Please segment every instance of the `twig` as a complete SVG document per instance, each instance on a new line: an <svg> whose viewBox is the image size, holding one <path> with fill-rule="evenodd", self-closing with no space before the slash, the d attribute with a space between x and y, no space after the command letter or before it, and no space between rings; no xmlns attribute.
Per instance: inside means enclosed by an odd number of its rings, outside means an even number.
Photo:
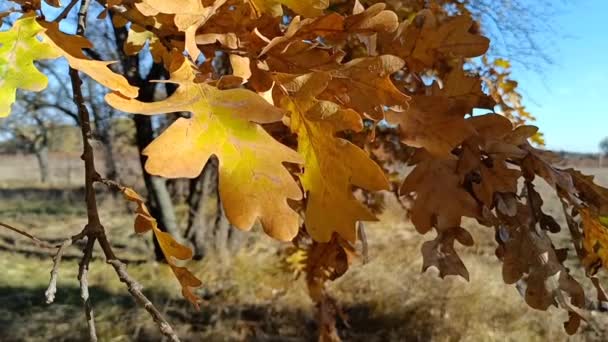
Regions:
<svg viewBox="0 0 608 342"><path fill-rule="evenodd" d="M172 341L177 342L179 338L172 328L170 324L166 321L161 313L153 304L142 292L143 287L136 281L130 277L126 270L126 265L117 259L116 259L106 261L113 266L119 277L120 281L126 284L129 292L136 300L136 301L146 309L160 329L161 333Z"/></svg>
<svg viewBox="0 0 608 342"><path fill-rule="evenodd" d="M81 294L89 331L89 335L90 341L95 342L97 341L96 329L95 325L94 314L90 301L89 295L88 276L89 265L92 255L93 249L96 238L89 238L86 246L84 250L84 255L79 265L78 279L80 284Z"/></svg>
<svg viewBox="0 0 608 342"><path fill-rule="evenodd" d="M34 236L22 230L2 222L0 222L0 226L4 227L19 234L28 238L33 241L39 246L43 248L55 249L59 247L61 245L53 245Z"/></svg>
<svg viewBox="0 0 608 342"><path fill-rule="evenodd" d="M128 290L138 303L142 305L150 314L162 333L172 341L180 341L170 325L146 296L141 292L142 286L130 277L126 271L126 267L124 263L118 260L105 234L105 230L100 221L98 211L94 183L102 180L96 170L93 149L90 142L92 138L92 132L89 113L84 101L81 87L82 81L77 70L70 68L69 73L72 85L73 100L77 107L83 143L83 150L82 159L85 165L85 199L87 208L88 224L81 233L88 237L91 245L96 240L99 244L106 258L107 262L113 266L120 280L127 285ZM81 36L85 35L87 13L91 0L81 0L81 5L78 14L78 24L76 33ZM85 249L85 254L83 261L87 256L89 249ZM93 319L91 310L91 317L87 316L88 321ZM85 302L85 312L89 311ZM88 328L91 332L91 324Z"/></svg>
<svg viewBox="0 0 608 342"><path fill-rule="evenodd" d="M53 303L57 289L57 283L59 267L65 249L71 245L73 240L70 238L64 241L59 248L56 254L53 258L53 267L51 271L51 275L49 284L47 290L45 291L46 303L49 304Z"/></svg>
<svg viewBox="0 0 608 342"><path fill-rule="evenodd" d="M106 186L111 190L122 192L125 188L126 187L117 182L109 179L101 178L97 178L96 181Z"/></svg>
<svg viewBox="0 0 608 342"><path fill-rule="evenodd" d="M54 22L58 22L66 18L69 14L78 1L79 0L72 0L66 7L53 21Z"/></svg>
<svg viewBox="0 0 608 342"><path fill-rule="evenodd" d="M363 264L367 264L369 261L369 255L368 242L365 230L364 225L362 222L358 222L357 226L358 232L359 237L362 244L362 248Z"/></svg>

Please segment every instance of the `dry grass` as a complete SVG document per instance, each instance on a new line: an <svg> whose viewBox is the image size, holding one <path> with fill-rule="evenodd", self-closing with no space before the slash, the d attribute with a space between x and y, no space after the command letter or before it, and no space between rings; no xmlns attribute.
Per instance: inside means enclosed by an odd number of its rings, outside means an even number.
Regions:
<svg viewBox="0 0 608 342"><path fill-rule="evenodd" d="M592 322L596 330L589 324L577 335L570 338L563 333L561 323L566 319L562 311L538 312L527 307L515 289L502 283L501 266L494 256L493 232L469 222L465 223L475 237L477 246L460 250L471 275L470 283L458 278L439 279L433 270L421 275L420 245L429 236L419 236L407 222L395 202L390 202L381 223L367 225L371 262L364 265L358 261L347 274L330 286L331 293L341 302L351 328L340 322L340 332L346 341L485 341L604 340L606 316L594 313ZM260 237L233 257L209 258L189 265L205 281L200 293L207 301L197 313L180 298L178 285L165 265L154 263L129 266L129 270L145 286L145 290L166 314L185 341L307 341L315 339L316 327L313 317L313 309L302 280L295 280L282 264L281 251L286 247L256 233ZM76 279L77 260L67 260L61 264L59 288L56 303L48 306L42 301L52 260L0 251L0 341L78 341L86 338L86 325L81 307ZM136 306L109 268L100 260L95 260L91 267L92 300L96 311L100 341L161 341L159 335L144 312ZM0 206L0 217L46 237L68 236L82 227L84 217L78 192L44 197L44 191L30 194L4 196ZM143 254L152 253L146 237L133 236L131 226L132 218L120 201L105 197L102 202L102 215L114 243ZM545 202L547 212L556 213L559 207L556 199ZM608 185L608 171L595 171L601 184ZM538 187L548 195L547 187Z"/></svg>

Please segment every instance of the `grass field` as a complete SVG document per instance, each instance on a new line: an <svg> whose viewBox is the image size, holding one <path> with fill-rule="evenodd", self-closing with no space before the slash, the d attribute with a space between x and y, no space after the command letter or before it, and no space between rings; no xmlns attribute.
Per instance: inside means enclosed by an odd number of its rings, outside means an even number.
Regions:
<svg viewBox="0 0 608 342"><path fill-rule="evenodd" d="M502 284L501 266L494 255L493 231L470 222L464 222L476 239L476 247L459 249L471 274L470 283L458 278L439 279L433 269L421 275L421 244L432 237L418 235L393 200L389 200L381 222L366 225L371 261L365 265L358 260L344 277L329 286L331 293L339 300L348 319L349 328L340 321L340 333L345 341L519 341L606 340L608 315L596 312L578 335L567 337L561 327L566 315L558 310L539 312L527 307L514 287ZM254 231L256 238L237 254L228 258L207 258L189 265L205 283L198 292L206 300L200 311L193 310L181 297L178 285L165 265L150 262L129 264L129 272L144 285L145 291L173 324L183 341L314 341L316 336L313 306L307 295L304 283L287 270L282 261L282 252L288 245L275 242ZM71 247L61 265L56 303L45 305L44 296L52 263L50 256L29 249L26 241L7 231L0 231L0 341L86 341L87 331L76 276L80 245ZM6 181L0 191L0 220L23 227L44 238L57 239L78 232L86 220L79 190L31 185L24 187L24 182ZM156 328L143 310L136 305L108 265L98 258L92 262L89 280L100 341L161 341ZM101 201L102 219L121 257L136 260L152 254L148 236L136 236L132 230L133 217L122 202L107 195ZM545 208L563 223L557 199L551 197L547 187L538 185L547 198ZM604 186L608 185L608 169L588 169Z"/></svg>

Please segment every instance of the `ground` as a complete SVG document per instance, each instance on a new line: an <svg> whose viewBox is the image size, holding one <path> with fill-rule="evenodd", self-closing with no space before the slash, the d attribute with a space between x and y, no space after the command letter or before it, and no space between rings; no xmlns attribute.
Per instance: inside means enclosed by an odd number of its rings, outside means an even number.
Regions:
<svg viewBox="0 0 608 342"><path fill-rule="evenodd" d="M391 196L380 222L366 225L370 262L364 265L360 259L343 278L330 285L330 293L341 303L347 322L339 322L340 333L345 341L483 341L506 340L521 341L568 340L561 326L566 314L558 310L541 312L528 308L514 287L502 284L500 264L494 256L493 232L470 221L464 224L475 236L476 246L459 250L471 274L470 282L454 277L440 279L434 269L421 274L420 244L432 237L418 235ZM249 233L250 240L238 254L206 259L188 264L205 283L197 292L206 300L198 312L181 298L179 287L165 264L144 261L152 253L148 235L140 236L133 233L132 225L133 215L120 198L102 195L101 216L120 257L130 260L129 272L144 285L144 291L166 315L184 341L315 341L316 325L313 315L313 308L302 279L297 279L283 262L286 246L263 236L259 230ZM80 245L71 247L61 265L57 297L54 304L45 305L44 296L52 263L49 255L31 247L27 241L7 231L0 229L0 341L86 341L87 331L76 276ZM57 240L78 232L84 223L85 214L80 191L66 185L42 186L0 178L0 220L23 228L42 237ZM130 297L109 266L99 256L92 262L89 280L100 341L161 341L158 331L147 315ZM597 312L572 340L604 340L608 318ZM551 198L547 187L539 184L541 191L549 197L544 206L549 213L556 214L560 208L557 199ZM604 186L608 185L608 169L588 169Z"/></svg>

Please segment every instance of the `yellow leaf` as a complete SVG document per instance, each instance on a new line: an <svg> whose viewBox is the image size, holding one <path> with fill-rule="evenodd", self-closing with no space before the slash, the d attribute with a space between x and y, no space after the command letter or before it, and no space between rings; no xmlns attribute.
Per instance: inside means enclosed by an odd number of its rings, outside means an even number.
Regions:
<svg viewBox="0 0 608 342"><path fill-rule="evenodd" d="M191 249L177 242L169 233L163 232L159 230L154 232L161 248L165 254L176 258L180 260L187 260L192 258L193 254Z"/></svg>
<svg viewBox="0 0 608 342"><path fill-rule="evenodd" d="M608 267L608 228L603 225L602 224L597 216L593 214L589 209L581 209L580 212L582 218L584 239L583 240L583 248L586 254L582 262L587 269L596 269L600 266Z"/></svg>
<svg viewBox="0 0 608 342"><path fill-rule="evenodd" d="M114 107L125 112L146 114L161 114L179 111L187 111L194 114L191 119L179 118L142 152L149 157L145 167L150 173L170 178L187 177L197 177L212 154L219 158L219 190L227 217L234 226L247 231L258 217L265 231L271 236L280 240L290 240L297 234L299 215L287 204L287 199L298 200L303 196L296 182L281 163L301 163L302 159L299 154L274 140L258 123L267 123L281 121L284 112L271 105L256 93L243 89L220 90L204 83L194 83L194 75L191 64L184 60L180 67L173 73L170 81L180 85L174 94L165 100L152 103L144 103L110 93L106 98L107 102Z"/></svg>
<svg viewBox="0 0 608 342"><path fill-rule="evenodd" d="M11 29L7 31L0 32L0 117L5 117L9 115L12 105L15 101L16 91L19 88L31 91L41 91L47 87L48 81L47 77L36 68L33 62L37 60L52 59L59 57L59 55L52 46L45 42L41 42L37 39L37 35L45 29L37 23L34 15L26 14L25 16L16 21Z"/></svg>
<svg viewBox="0 0 608 342"><path fill-rule="evenodd" d="M497 67L503 68L506 69L510 68L511 65L509 61L505 59L499 58L495 60L493 64Z"/></svg>
<svg viewBox="0 0 608 342"><path fill-rule="evenodd" d="M112 71L108 66L114 62L90 60L81 50L87 48L92 48L93 44L84 37L73 35L68 35L60 31L57 23L52 23L40 22L40 24L46 28L46 31L39 33L43 40L51 46L62 56L67 60L71 67L81 71L89 76L99 83L112 90L119 92L125 96L130 97L136 97L138 94L138 88L130 85L125 77Z"/></svg>
<svg viewBox="0 0 608 342"><path fill-rule="evenodd" d="M336 104L326 101L319 101L314 98L325 90L331 77L326 73L315 73L297 77L283 85L292 95L289 99L285 99L283 104L291 111L291 128L298 136L298 149L305 158L304 171L300 178L307 195L305 218L306 229L315 241L326 242L330 240L334 232L352 242L356 241L356 221L376 221L375 216L353 196L353 186L372 191L376 191L389 189L388 181L380 167L369 158L367 153L348 141L334 136L336 133L345 130L360 131L363 126L359 114L351 110L341 110Z"/></svg>

